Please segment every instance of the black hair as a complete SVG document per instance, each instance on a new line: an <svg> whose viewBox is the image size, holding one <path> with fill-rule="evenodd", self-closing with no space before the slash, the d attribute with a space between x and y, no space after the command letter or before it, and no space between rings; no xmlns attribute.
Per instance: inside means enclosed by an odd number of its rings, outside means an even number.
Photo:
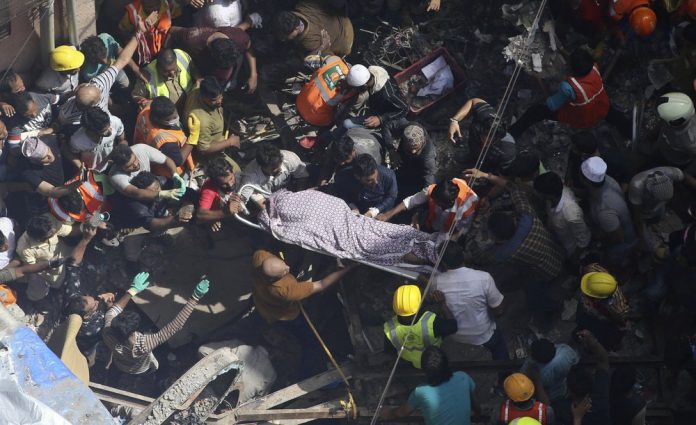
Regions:
<svg viewBox="0 0 696 425"><path fill-rule="evenodd" d="M142 171L135 176L131 179L130 184L140 189L144 189L148 187L157 181L157 177L153 173L146 171Z"/></svg>
<svg viewBox="0 0 696 425"><path fill-rule="evenodd" d="M4 76L0 81L0 93L11 93L11 85L20 77L13 68L9 68L4 71L0 71L0 76Z"/></svg>
<svg viewBox="0 0 696 425"><path fill-rule="evenodd" d="M30 93L27 91L16 93L11 97L10 102L18 115L23 116L28 112L29 106L34 100Z"/></svg>
<svg viewBox="0 0 696 425"><path fill-rule="evenodd" d="M210 43L209 47L212 58L213 58L218 69L225 69L234 65L238 60L240 56L240 53L233 41L228 38L217 38Z"/></svg>
<svg viewBox="0 0 696 425"><path fill-rule="evenodd" d="M200 95L209 98L214 98L219 96L223 94L223 88L215 77L211 76L207 76L200 82Z"/></svg>
<svg viewBox="0 0 696 425"><path fill-rule="evenodd" d="M371 155L367 154L359 154L356 158L353 163L352 170L354 175L359 178L367 177L372 175L377 169L377 163Z"/></svg>
<svg viewBox="0 0 696 425"><path fill-rule="evenodd" d="M515 222L512 216L508 213L496 211L491 214L488 220L488 228L495 238L495 239L500 241L509 240L514 234L516 230Z"/></svg>
<svg viewBox="0 0 696 425"><path fill-rule="evenodd" d="M177 59L176 54L173 49L169 48L161 50L157 56L157 61L158 65L168 66L177 63Z"/></svg>
<svg viewBox="0 0 696 425"><path fill-rule="evenodd" d="M455 183L450 180L442 180L436 184L432 191L431 196L434 201L439 204L446 205L450 206L454 204L456 200L459 193L459 187Z"/></svg>
<svg viewBox="0 0 696 425"><path fill-rule="evenodd" d="M113 318L111 324L111 328L114 332L116 337L122 341L120 342L126 343L128 339L133 332L137 331L140 325L141 319L140 315L138 313L131 310L125 310Z"/></svg>
<svg viewBox="0 0 696 425"><path fill-rule="evenodd" d="M593 389L594 379L590 370L586 367L579 365L574 365L570 370L567 377L567 383L569 391L574 398L582 398L591 394Z"/></svg>
<svg viewBox="0 0 696 425"><path fill-rule="evenodd" d="M533 186L534 190L546 196L556 198L560 198L562 194L563 188L563 183L560 177L556 173L552 172L547 172L538 176L534 179Z"/></svg>
<svg viewBox="0 0 696 425"><path fill-rule="evenodd" d="M82 296L73 296L68 302L66 309L66 314L77 314L81 316L86 313L87 303Z"/></svg>
<svg viewBox="0 0 696 425"><path fill-rule="evenodd" d="M76 214L80 214L84 207L84 202L82 196L75 190L57 199L58 203L62 209L70 213Z"/></svg>
<svg viewBox="0 0 696 425"><path fill-rule="evenodd" d="M538 155L534 152L526 150L518 153L513 161L505 170L505 171L508 176L522 178L530 178L537 174L539 170L540 160Z"/></svg>
<svg viewBox="0 0 696 425"><path fill-rule="evenodd" d="M255 155L258 165L263 168L274 167L278 166L283 160L281 152L279 148L275 144L268 142L261 144L258 148Z"/></svg>
<svg viewBox="0 0 696 425"><path fill-rule="evenodd" d="M114 147L109 157L117 167L122 167L127 164L130 160L133 153L131 149L128 145L123 144L119 144Z"/></svg>
<svg viewBox="0 0 696 425"><path fill-rule="evenodd" d="M628 365L623 365L616 367L611 376L610 385L610 395L612 399L622 398L629 394L636 382L637 375L635 367Z"/></svg>
<svg viewBox="0 0 696 425"><path fill-rule="evenodd" d="M445 352L440 348L431 345L426 348L422 354L421 361L422 368L426 375L426 379L429 385L433 386L437 386L446 382L451 378L453 374L450 368L448 358Z"/></svg>
<svg viewBox="0 0 696 425"><path fill-rule="evenodd" d="M570 54L569 62L571 73L574 77L582 77L586 75L591 72L595 61L590 53L586 50L582 48L577 48Z"/></svg>
<svg viewBox="0 0 696 425"><path fill-rule="evenodd" d="M226 176L228 173L233 172L233 167L224 157L218 156L210 160L206 168L206 175L210 178L216 178Z"/></svg>
<svg viewBox="0 0 696 425"><path fill-rule="evenodd" d="M100 62L107 58L107 50L106 46L102 40L97 36L90 36L83 41L80 45L80 51L84 54L85 58L85 62L92 64Z"/></svg>
<svg viewBox="0 0 696 425"><path fill-rule="evenodd" d="M44 215L32 217L27 221L26 227L26 231L29 237L37 241L44 241L48 239L50 234L53 232L53 226L50 218Z"/></svg>
<svg viewBox="0 0 696 425"><path fill-rule="evenodd" d="M292 12L288 11L280 11L276 16L274 23L274 31L278 39L282 40L286 40L289 34L293 31L299 26L300 22L300 18Z"/></svg>
<svg viewBox="0 0 696 425"><path fill-rule="evenodd" d="M0 233L0 245L3 245L6 241L7 239L5 235L1 230Z"/></svg>
<svg viewBox="0 0 696 425"><path fill-rule="evenodd" d="M556 347L550 340L542 338L535 341L531 344L530 350L531 358L535 361L542 364L547 364L555 357L556 353Z"/></svg>
<svg viewBox="0 0 696 425"><path fill-rule="evenodd" d="M333 149L333 158L335 162L340 163L348 160L352 154L355 148L355 144L352 138L345 136L335 142Z"/></svg>
<svg viewBox="0 0 696 425"><path fill-rule="evenodd" d="M88 130L95 132L101 132L105 127L110 126L111 121L110 119L110 115L99 107L95 106L90 106L85 109L82 114L80 121L81 126Z"/></svg>
<svg viewBox="0 0 696 425"><path fill-rule="evenodd" d="M155 120L162 121L166 118L177 112L176 106L168 97L164 96L156 96L152 101L150 107L150 117Z"/></svg>
<svg viewBox="0 0 696 425"><path fill-rule="evenodd" d="M692 43L696 43L696 25L692 22L691 22L683 29L682 33L682 37L685 38L683 39Z"/></svg>
<svg viewBox="0 0 696 425"><path fill-rule="evenodd" d="M588 155L594 155L598 148L598 142L594 135L590 132L586 131L582 131L571 136L571 141L574 146L576 150L583 154Z"/></svg>
<svg viewBox="0 0 696 425"><path fill-rule="evenodd" d="M450 242L447 246L443 255L442 260L442 264L448 269L455 269L461 267L464 263L465 259L464 252L463 248L458 243ZM441 244L438 248L439 252L441 249Z"/></svg>

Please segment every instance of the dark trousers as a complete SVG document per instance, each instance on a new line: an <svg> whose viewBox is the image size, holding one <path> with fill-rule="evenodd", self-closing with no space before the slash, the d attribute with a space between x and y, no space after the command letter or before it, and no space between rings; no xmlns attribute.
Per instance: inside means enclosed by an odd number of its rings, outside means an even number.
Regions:
<svg viewBox="0 0 696 425"><path fill-rule="evenodd" d="M491 353L493 360L510 360L509 354L505 340L501 331L498 327L496 329L491 337L483 346L488 349Z"/></svg>
<svg viewBox="0 0 696 425"><path fill-rule="evenodd" d="M541 121L546 120L558 121L557 112L551 111L545 103L539 103L532 106L513 124L509 128L509 133L516 139L524 133L531 126ZM628 139L632 139L632 122L622 113L610 105L608 113L604 120L616 128L620 132L622 136Z"/></svg>
<svg viewBox="0 0 696 425"><path fill-rule="evenodd" d="M288 321L277 321L273 325L293 335L298 339L301 349L301 359L297 379L304 379L312 376L325 369L326 360L322 354L322 349L316 337L310 328L303 315L301 313L296 319Z"/></svg>

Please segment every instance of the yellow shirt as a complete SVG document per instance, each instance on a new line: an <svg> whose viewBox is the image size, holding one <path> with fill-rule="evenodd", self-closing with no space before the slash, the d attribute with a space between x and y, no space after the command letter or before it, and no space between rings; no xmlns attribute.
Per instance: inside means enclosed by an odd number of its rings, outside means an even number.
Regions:
<svg viewBox="0 0 696 425"><path fill-rule="evenodd" d="M55 221L53 222L57 224L58 231L48 241L44 242L37 241L29 237L26 232L18 239L16 251L21 260L27 264L34 264L40 261L49 260L55 257L63 258L68 255L70 250L68 246L63 243L60 238L69 235L72 230L72 226ZM63 266L47 270L37 273L50 282L56 282L62 274Z"/></svg>

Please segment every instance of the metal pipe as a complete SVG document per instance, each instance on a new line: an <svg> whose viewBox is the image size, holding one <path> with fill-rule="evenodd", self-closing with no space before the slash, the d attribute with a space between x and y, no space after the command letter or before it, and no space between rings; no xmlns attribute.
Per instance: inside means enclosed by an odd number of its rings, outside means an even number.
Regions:
<svg viewBox="0 0 696 425"><path fill-rule="evenodd" d="M68 24L68 32L69 40L70 44L74 46L78 46L79 42L77 31L76 0L66 0L66 8Z"/></svg>
<svg viewBox="0 0 696 425"><path fill-rule="evenodd" d="M54 0L49 0L42 9L42 17L40 23L40 46L41 60L44 66L48 66L50 54L55 49L55 35L54 12Z"/></svg>

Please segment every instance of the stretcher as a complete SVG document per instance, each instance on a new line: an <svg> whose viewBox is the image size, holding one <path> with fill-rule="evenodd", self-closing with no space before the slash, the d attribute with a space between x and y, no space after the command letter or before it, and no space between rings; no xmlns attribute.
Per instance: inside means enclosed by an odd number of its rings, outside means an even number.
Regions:
<svg viewBox="0 0 696 425"><path fill-rule="evenodd" d="M421 275L420 271L415 268L422 269L423 265L408 267L407 265L391 266L387 266L370 262L365 260L351 259L351 260L370 267L413 281L417 281ZM234 216L237 221L245 225L272 235L275 238L284 242L293 244L309 251L329 256L333 256L332 254L306 246L303 246L288 240L282 240L258 224L252 221L248 218L251 214L245 204L242 205L243 214L235 214ZM255 194L259 194L265 197L269 197L271 193L253 184L244 184L237 192L242 193L245 188L252 188Z"/></svg>

